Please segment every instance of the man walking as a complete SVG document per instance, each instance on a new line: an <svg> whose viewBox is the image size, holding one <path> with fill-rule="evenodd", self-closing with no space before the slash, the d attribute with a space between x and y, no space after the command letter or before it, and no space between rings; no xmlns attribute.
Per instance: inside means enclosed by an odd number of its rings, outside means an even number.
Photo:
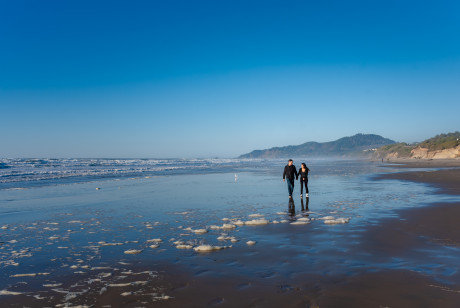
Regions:
<svg viewBox="0 0 460 308"><path fill-rule="evenodd" d="M289 158L288 165L285 166L283 174L283 183L287 178L287 184L288 188L289 198L292 199L292 195L294 187L294 180L298 178L298 174L296 168L293 164L293 160Z"/></svg>

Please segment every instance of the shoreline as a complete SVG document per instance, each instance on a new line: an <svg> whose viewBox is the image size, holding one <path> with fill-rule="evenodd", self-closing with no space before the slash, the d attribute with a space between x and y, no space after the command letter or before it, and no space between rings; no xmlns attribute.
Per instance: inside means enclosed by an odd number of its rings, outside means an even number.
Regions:
<svg viewBox="0 0 460 308"><path fill-rule="evenodd" d="M401 168L449 168L460 167L460 159L426 159L404 158L394 158L390 160L383 160L383 166L388 165L392 165L392 166L396 165ZM372 160L378 162L381 160Z"/></svg>

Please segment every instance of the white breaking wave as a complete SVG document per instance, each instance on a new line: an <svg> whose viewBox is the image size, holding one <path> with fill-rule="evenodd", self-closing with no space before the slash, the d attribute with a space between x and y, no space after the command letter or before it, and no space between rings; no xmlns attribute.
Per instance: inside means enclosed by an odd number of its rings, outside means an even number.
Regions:
<svg viewBox="0 0 460 308"><path fill-rule="evenodd" d="M7 183L11 184L24 182L26 183L49 180L72 179L79 181L91 180L97 178L126 177L141 177L153 175L167 175L179 173L191 173L207 172L214 170L230 169L245 166L245 167L260 163L260 160L238 159L126 159L12 159L4 158L0 160L0 183ZM4 188L16 188L14 185Z"/></svg>

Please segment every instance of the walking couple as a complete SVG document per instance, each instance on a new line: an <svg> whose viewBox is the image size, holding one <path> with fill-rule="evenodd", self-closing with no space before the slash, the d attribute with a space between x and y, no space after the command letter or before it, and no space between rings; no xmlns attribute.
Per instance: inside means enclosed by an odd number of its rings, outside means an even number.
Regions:
<svg viewBox="0 0 460 308"><path fill-rule="evenodd" d="M300 198L304 197L303 196L303 187L305 184L306 194L306 198L310 197L309 196L308 183L308 174L309 170L305 163L301 163L301 167L298 172L296 168L293 164L293 160L289 158L288 165L285 166L283 174L283 183L287 178L287 184L288 188L289 198L292 199L292 195L294 188L294 176L296 180L300 177L300 185L301 189Z"/></svg>

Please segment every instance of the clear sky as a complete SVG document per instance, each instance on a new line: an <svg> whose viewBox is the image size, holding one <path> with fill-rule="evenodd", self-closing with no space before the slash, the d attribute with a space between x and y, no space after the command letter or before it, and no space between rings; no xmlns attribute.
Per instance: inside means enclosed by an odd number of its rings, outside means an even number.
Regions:
<svg viewBox="0 0 460 308"><path fill-rule="evenodd" d="M309 141L325 142L360 133L375 133L394 140L408 142L421 141L438 134L460 130L460 1L343 0L331 1L229 1L154 1L6 1L0 1L0 157L234 157L256 149L299 144Z"/></svg>

